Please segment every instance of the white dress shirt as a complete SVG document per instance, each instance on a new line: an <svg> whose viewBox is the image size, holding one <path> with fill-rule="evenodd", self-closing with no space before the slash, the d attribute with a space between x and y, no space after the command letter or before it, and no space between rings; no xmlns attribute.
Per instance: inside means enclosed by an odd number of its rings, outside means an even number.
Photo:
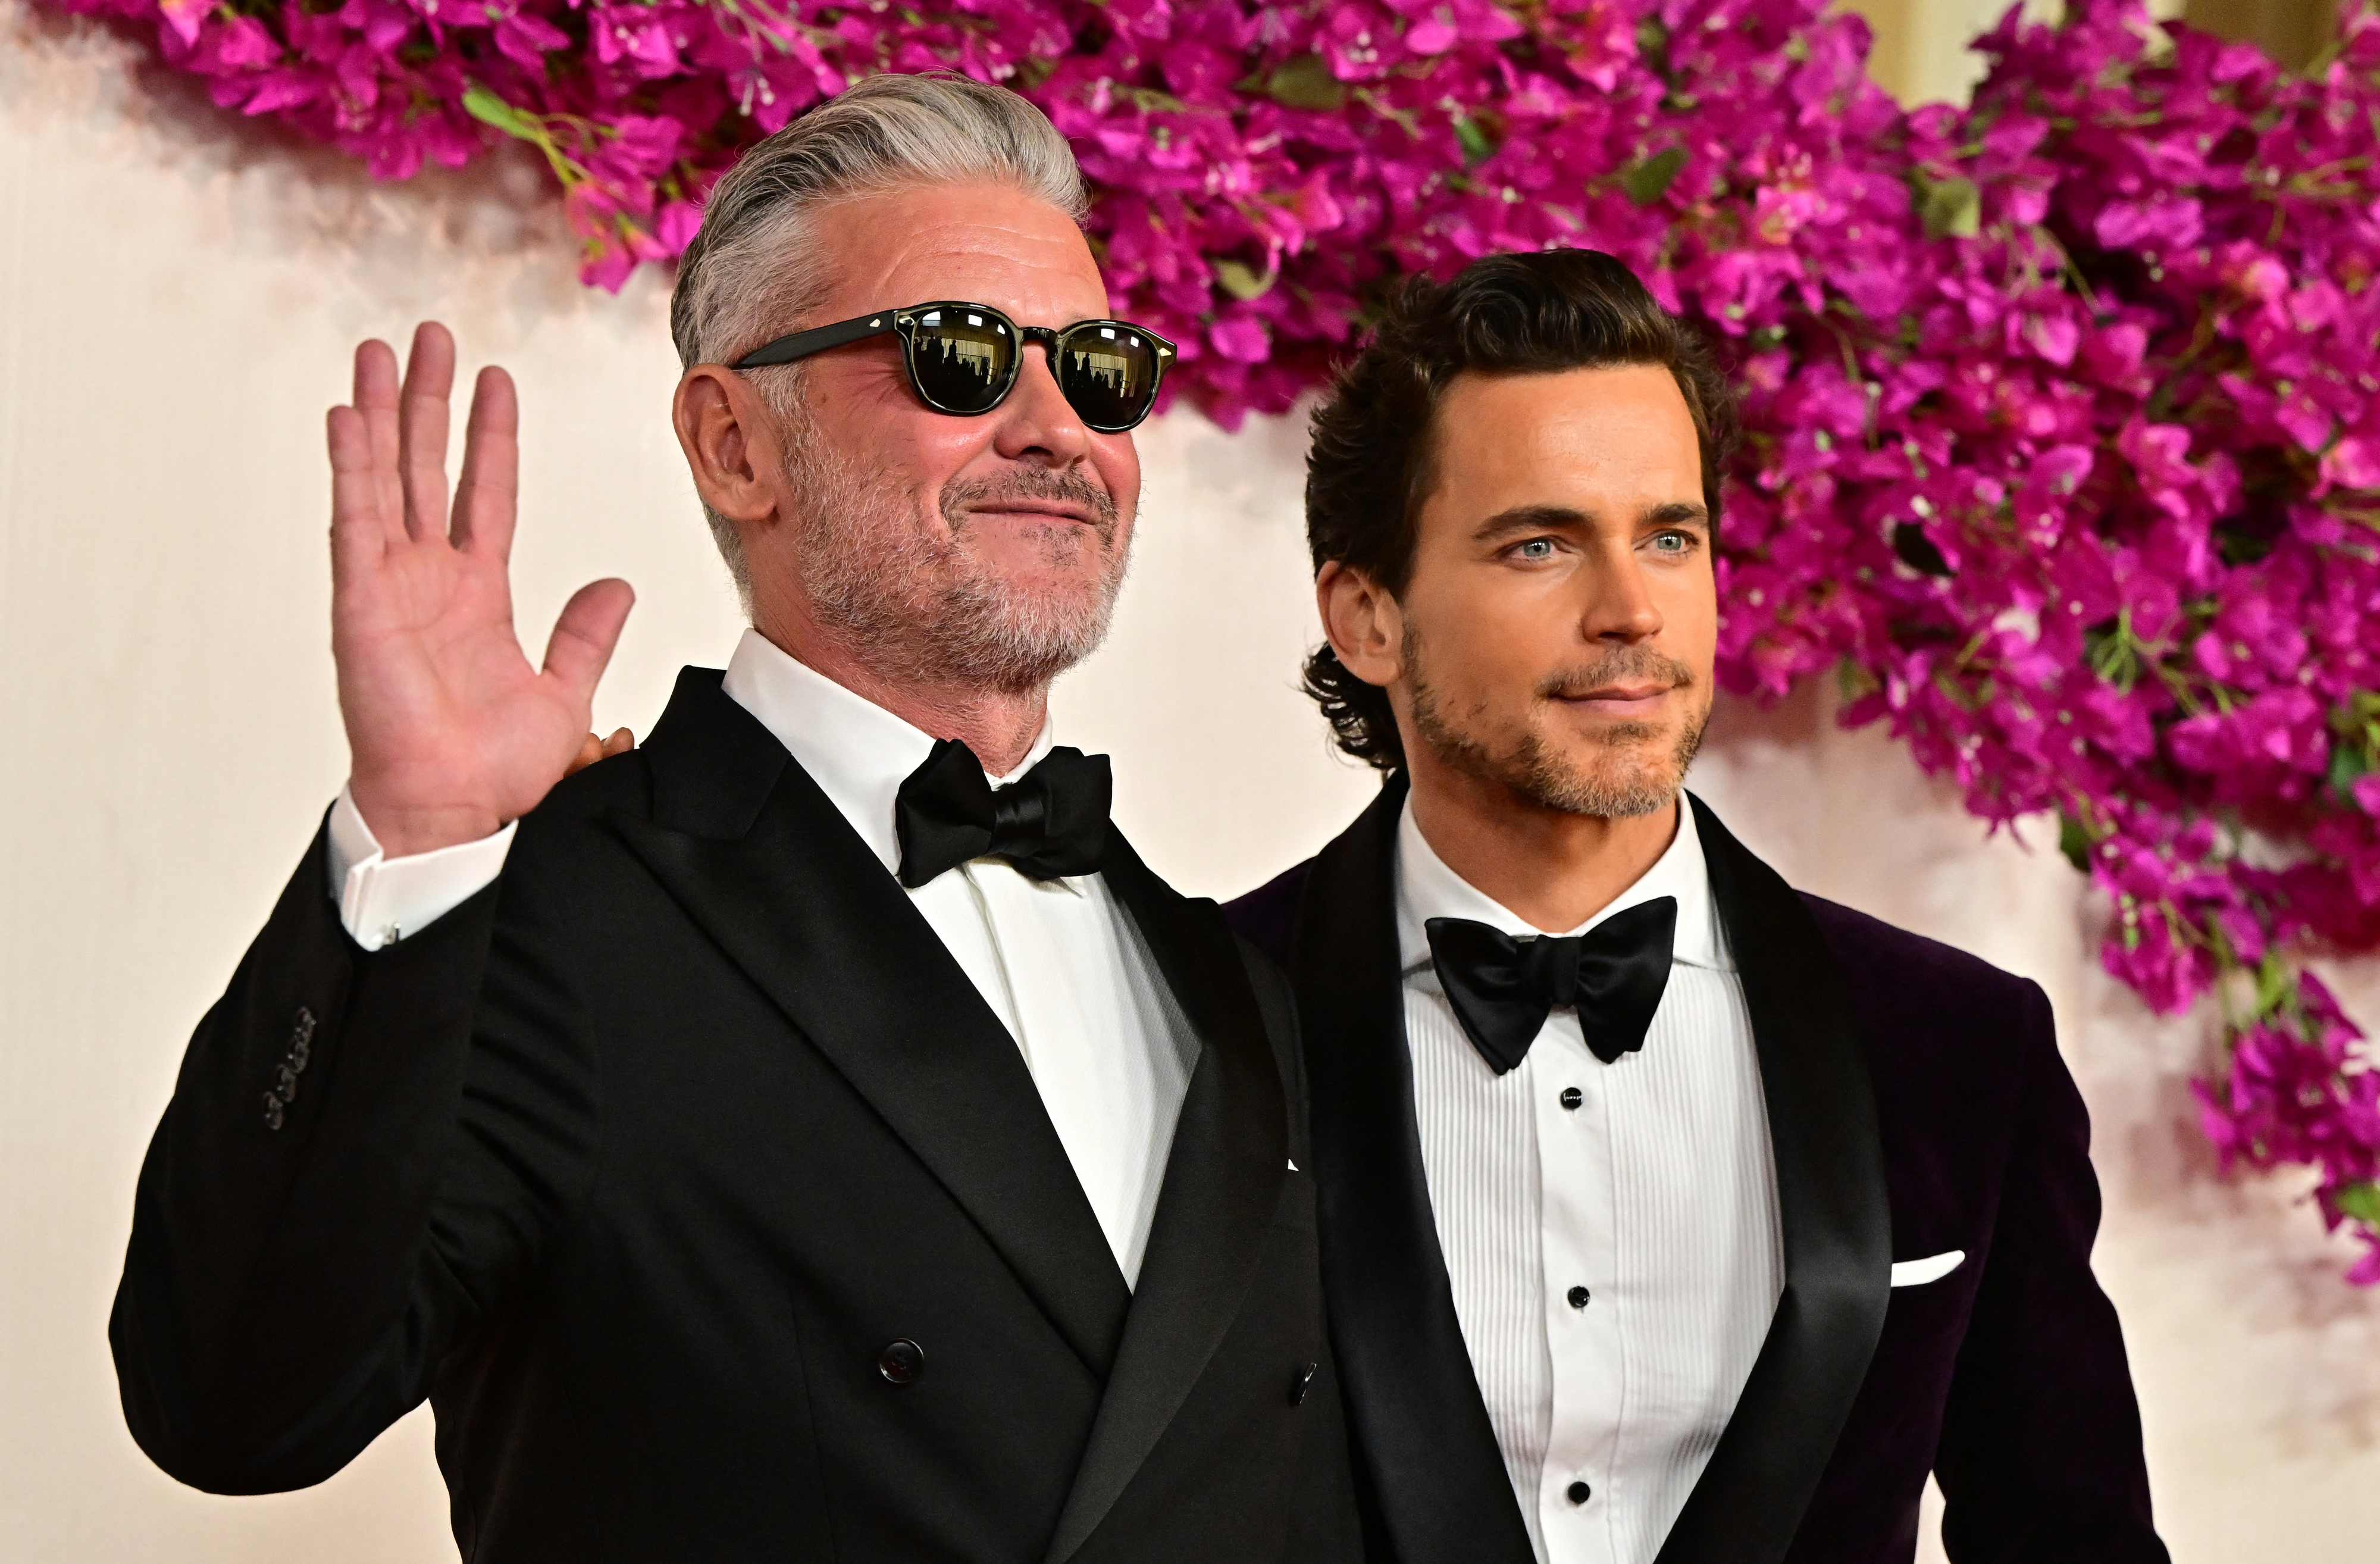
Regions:
<svg viewBox="0 0 2380 1564"><path fill-rule="evenodd" d="M1037 882L999 860L965 863L906 894L1018 1045L1053 1125L1128 1285L1135 1284L1172 1134L1199 1044L1132 920L1099 874ZM725 674L723 690L780 739L892 875L900 862L893 806L901 782L924 763L935 741L927 734L795 660L755 631L747 630ZM329 822L333 881L347 932L369 949L419 929L495 880L514 830L512 825L481 841L387 861L344 789ZM1021 778L1052 746L1046 726L1022 765L995 787Z"/></svg>
<svg viewBox="0 0 2380 1564"><path fill-rule="evenodd" d="M1573 935L1657 896L1678 898L1672 972L1643 1047L1606 1066L1585 1045L1574 1009L1555 1008L1520 1066L1498 1077L1464 1035L1436 977L1424 921L1443 916L1469 919L1525 938L1540 932L1454 874L1422 837L1408 803L1399 826L1396 879L1405 1016L1423 1160L1459 1321L1500 1448L1539 1559L1550 1564L1650 1564L1716 1446L1763 1342L1783 1285L1781 1241L1768 1130L1748 1014L1714 909L1693 813L1681 799L1672 845L1641 879Z"/></svg>

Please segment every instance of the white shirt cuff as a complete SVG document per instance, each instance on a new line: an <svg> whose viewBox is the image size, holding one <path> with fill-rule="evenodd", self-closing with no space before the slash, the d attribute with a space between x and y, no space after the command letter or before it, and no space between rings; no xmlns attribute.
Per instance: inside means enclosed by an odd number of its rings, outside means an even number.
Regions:
<svg viewBox="0 0 2380 1564"><path fill-rule="evenodd" d="M419 931L498 879L517 825L512 822L485 838L389 860L344 785L327 820L330 887L347 935L366 950L376 950Z"/></svg>

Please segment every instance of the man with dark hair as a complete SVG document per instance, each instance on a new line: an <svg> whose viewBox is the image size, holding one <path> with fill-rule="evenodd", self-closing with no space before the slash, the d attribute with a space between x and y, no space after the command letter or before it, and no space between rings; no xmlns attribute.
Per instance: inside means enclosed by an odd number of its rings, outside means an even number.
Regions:
<svg viewBox="0 0 2380 1564"><path fill-rule="evenodd" d="M1944 1536L1954 1559L2160 1561L2119 1322L2088 1267L2099 1207L2083 1114L2038 988L1965 955L1791 889L1681 788L1710 711L1718 611L1711 556L1732 427L1730 393L1700 342L1610 256L1573 250L1481 260L1446 287L1414 286L1316 413L1306 503L1325 644L1305 673L1343 748L1387 774L1379 799L1321 853L1228 909L1240 929L1290 969L1303 1016L1326 1292L1374 1552L1406 1564L1765 1564L1909 1560L1929 1470L1949 1499Z"/></svg>

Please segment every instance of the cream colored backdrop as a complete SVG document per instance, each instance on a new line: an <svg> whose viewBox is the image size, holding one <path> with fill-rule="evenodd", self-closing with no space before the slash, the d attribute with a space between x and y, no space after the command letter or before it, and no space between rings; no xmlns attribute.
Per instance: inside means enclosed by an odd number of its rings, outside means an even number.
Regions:
<svg viewBox="0 0 2380 1564"><path fill-rule="evenodd" d="M662 417L674 369L652 278L611 299L577 287L530 167L377 190L340 160L231 124L177 82L128 73L124 46L0 2L0 1560L419 1564L454 1558L423 1413L406 1421L333 1482L301 1495L226 1500L183 1490L148 1467L123 1430L103 1334L138 1165L188 1033L260 922L342 775L327 649L321 409L341 395L347 345L432 313L455 325L470 360L501 360L521 380L527 442L517 575L522 622L537 643L570 587L603 572L632 579L642 597L597 709L601 725L649 726L679 664L722 660L738 627ZM2200 1023L2154 1023L2085 957L2097 914L2055 852L1983 833L1878 734L1840 734L1807 695L1775 714L1727 706L1696 785L1797 883L1980 952L2047 985L2095 1116L2111 1211L2097 1259L2134 1348L2161 1518L2182 1559L2367 1560L2380 1531L2380 1298L2349 1292L2293 1182L2219 1183L2187 1124L2183 1081L2204 1048ZM1329 756L1293 674L1310 632L1298 527L1300 432L1281 422L1226 434L1179 415L1146 434L1149 490L1141 553L1112 645L1060 690L1063 736L1118 757L1119 813L1154 864L1189 890L1230 895L1311 850L1360 805L1369 783ZM2358 1013L2380 1025L2380 985L2349 973Z"/></svg>

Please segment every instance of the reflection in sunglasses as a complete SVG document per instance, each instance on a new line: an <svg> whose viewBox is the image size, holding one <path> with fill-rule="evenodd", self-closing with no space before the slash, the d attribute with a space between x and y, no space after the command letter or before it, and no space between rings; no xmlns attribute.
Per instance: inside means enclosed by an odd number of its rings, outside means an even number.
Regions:
<svg viewBox="0 0 2380 1564"><path fill-rule="evenodd" d="M1127 394L1133 389L1135 360L1119 353L1076 349L1073 355L1072 371L1119 394Z"/></svg>
<svg viewBox="0 0 2380 1564"><path fill-rule="evenodd" d="M996 377L1002 353L1000 345L992 342L942 336L932 339L941 348L944 365L949 367L954 360L958 366L971 373L983 384L989 385Z"/></svg>

